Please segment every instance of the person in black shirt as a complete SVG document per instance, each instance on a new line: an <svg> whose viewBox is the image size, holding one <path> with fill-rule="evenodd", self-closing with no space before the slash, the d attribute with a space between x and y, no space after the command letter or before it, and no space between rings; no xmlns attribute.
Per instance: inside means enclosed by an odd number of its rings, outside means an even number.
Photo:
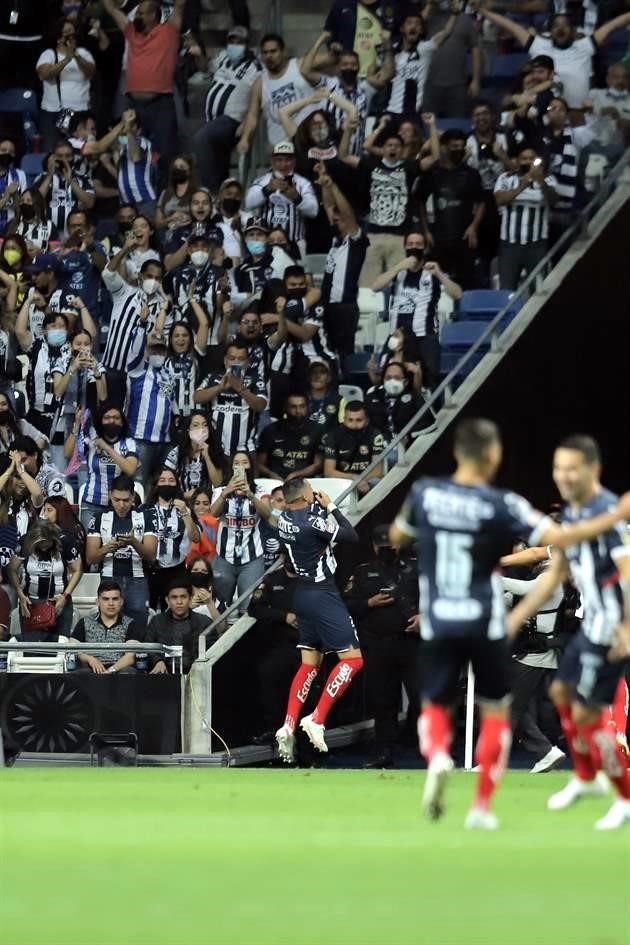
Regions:
<svg viewBox="0 0 630 945"><path fill-rule="evenodd" d="M478 243L478 231L484 212L484 196L481 178L477 171L464 163L466 142L466 134L457 128L444 132L441 139L441 161L429 171L420 187L423 200L433 197L434 221L432 231L435 255L441 267L460 285L465 289L475 288L475 260ZM424 217L425 211L422 207L421 212Z"/></svg>
<svg viewBox="0 0 630 945"><path fill-rule="evenodd" d="M252 372L259 375L265 382L269 381L272 361L277 351L287 338L287 330L284 316L285 298L280 296L273 305L274 312L260 312L260 302L254 300L246 304L239 317L237 334L229 336L230 321L233 316L232 307L225 306L223 319L219 331L219 341L223 345L233 342L248 349L249 367Z"/></svg>
<svg viewBox="0 0 630 945"><path fill-rule="evenodd" d="M403 364L399 362L392 361L384 368L382 384L369 389L366 395L365 404L371 425L382 434L386 442L390 442L409 422L425 403L421 394L414 391L410 377ZM414 431L416 433L423 431L435 422L434 414L429 409L424 416L420 418ZM406 439L407 444L411 438L411 433Z"/></svg>
<svg viewBox="0 0 630 945"><path fill-rule="evenodd" d="M167 646L183 646L183 672L187 674L198 653L198 641L201 634L211 623L211 619L193 611L191 605L193 589L185 572L181 579L174 579L167 589L165 596L168 609L154 616L149 623L144 640L147 643L160 643ZM169 672L165 660L157 654L150 654L151 667L150 674L161 674ZM215 630L209 642L213 642L218 638Z"/></svg>
<svg viewBox="0 0 630 945"><path fill-rule="evenodd" d="M288 396L285 403L285 418L274 422L265 428L259 440L258 459L258 471L260 475L285 481L298 477L304 478L318 475L321 471L323 462L319 448L321 429L319 425L311 422L308 418L308 400L305 394L295 393Z"/></svg>
<svg viewBox="0 0 630 945"><path fill-rule="evenodd" d="M293 260L280 246L268 244L269 229L266 223L260 219L250 218L244 230L244 236L247 254L241 265L234 270L234 281L238 292L243 295L242 301L251 294L261 291L269 279L282 279L287 267L293 265Z"/></svg>
<svg viewBox="0 0 630 945"><path fill-rule="evenodd" d="M324 456L324 476L348 480L348 484L357 478L385 448L385 441L382 434L369 424L366 406L360 401L351 401L346 405L343 422L337 428L326 433L322 439L322 448ZM369 481L362 481L357 487L360 495L364 495L384 475L382 462L373 470Z"/></svg>
<svg viewBox="0 0 630 945"><path fill-rule="evenodd" d="M327 361L315 359L310 362L308 372L308 389L307 393L308 399L309 420L318 424L324 432L337 426L342 398L336 386L332 381L332 372Z"/></svg>

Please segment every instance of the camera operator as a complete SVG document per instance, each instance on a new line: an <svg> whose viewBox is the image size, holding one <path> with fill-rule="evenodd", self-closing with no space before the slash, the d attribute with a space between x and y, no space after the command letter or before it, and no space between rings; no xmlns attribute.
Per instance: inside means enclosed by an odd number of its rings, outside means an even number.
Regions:
<svg viewBox="0 0 630 945"><path fill-rule="evenodd" d="M565 758L564 752L552 743L539 727L538 718L538 704L546 692L558 665L558 657L564 642L563 635L559 633L559 611L564 598L564 592L561 586L555 591L542 610L532 619L519 636L518 648L513 655L513 698L511 712L513 732L524 749L537 758L530 773L543 773L559 765ZM539 563L532 571L533 577L527 580L507 577L502 578L504 592L513 597L521 597L528 593L542 577L550 562L549 558Z"/></svg>
<svg viewBox="0 0 630 945"><path fill-rule="evenodd" d="M419 639L418 628L418 590L415 561L400 559L390 543L387 525L374 528L372 536L373 557L369 562L357 566L346 587L344 596L350 612L356 624L365 661L367 694L371 709L374 713L375 729L374 758L365 766L376 768L392 767L394 763L394 750L398 728L398 711L400 703L401 685L405 686L409 702L409 712L415 723L419 707L418 678Z"/></svg>

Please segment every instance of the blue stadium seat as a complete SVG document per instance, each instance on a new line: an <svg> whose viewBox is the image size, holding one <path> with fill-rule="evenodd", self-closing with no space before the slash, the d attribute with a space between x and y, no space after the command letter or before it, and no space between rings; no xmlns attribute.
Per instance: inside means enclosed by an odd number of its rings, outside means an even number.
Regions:
<svg viewBox="0 0 630 945"><path fill-rule="evenodd" d="M523 66L528 61L528 53L514 53L499 54L492 57L491 64L487 74L483 77L483 86L501 86L510 87Z"/></svg>
<svg viewBox="0 0 630 945"><path fill-rule="evenodd" d="M503 290L470 290L464 292L459 304L458 313L458 318L472 320L491 321L497 313L509 304L510 298L513 293ZM510 309L511 318L521 309L522 303L520 299L516 299Z"/></svg>
<svg viewBox="0 0 630 945"><path fill-rule="evenodd" d="M436 118L436 125L440 132L454 129L461 130L468 134L471 126L471 122L469 117L463 117L459 118Z"/></svg>
<svg viewBox="0 0 630 945"><path fill-rule="evenodd" d="M19 88L13 88L0 91L0 112L10 112L23 114L27 113L35 119L38 117L39 110L36 93L31 89Z"/></svg>
<svg viewBox="0 0 630 945"><path fill-rule="evenodd" d="M367 363L372 355L372 352L361 351L348 356L344 359L343 366L343 375L346 383L354 384L365 390L369 387L370 383L367 371Z"/></svg>
<svg viewBox="0 0 630 945"><path fill-rule="evenodd" d="M482 321L458 321L447 323L443 328L440 340L441 344L441 375L446 375L454 369L461 358L480 337L486 329L486 325ZM462 374L463 377L474 368L489 348L489 340L479 350L476 354L467 364Z"/></svg>
<svg viewBox="0 0 630 945"><path fill-rule="evenodd" d="M33 184L34 180L43 172L43 165L45 154L41 153L28 153L23 156L21 163L21 168L26 175L29 188Z"/></svg>

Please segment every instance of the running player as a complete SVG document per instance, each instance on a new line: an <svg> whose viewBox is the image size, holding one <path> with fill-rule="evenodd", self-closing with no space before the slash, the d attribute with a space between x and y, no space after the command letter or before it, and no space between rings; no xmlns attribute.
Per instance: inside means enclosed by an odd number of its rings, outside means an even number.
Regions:
<svg viewBox="0 0 630 945"><path fill-rule="evenodd" d="M458 468L451 479L424 479L416 483L389 533L396 547L417 540L420 572L420 605L424 671L423 706L419 722L420 748L429 764L423 799L425 814L432 819L440 817L444 809L443 796L448 774L454 768L450 753L453 726L452 710L462 669L471 661L474 670L482 720L476 753L480 771L475 800L465 822L468 828L495 829L499 823L490 808L490 800L507 761L511 739L509 716L509 656L501 580L497 571L500 558L521 535L532 545L547 544L563 545L601 533L619 519L612 513L565 531L517 495L490 487L503 455L498 427L488 420L469 419L456 426L454 450Z"/></svg>
<svg viewBox="0 0 630 945"><path fill-rule="evenodd" d="M317 675L325 652L336 652L339 660L330 673L321 697L313 713L303 718L300 726L314 746L321 752L328 752L324 736L326 718L334 703L339 700L364 665L354 624L334 582L334 575L337 565L331 546L333 542L358 542L358 534L325 492L314 492L307 479L297 478L283 484L286 507L277 520L278 536L288 559L287 564L295 573L297 581L293 607L296 614L302 662L291 684L285 721L276 734L279 754L286 763L294 760L295 728L313 682Z"/></svg>
<svg viewBox="0 0 630 945"><path fill-rule="evenodd" d="M566 649L550 691L559 714L574 763L574 775L564 788L548 799L549 810L563 810L583 797L605 794L606 786L596 775L602 769L617 789L618 797L604 817L595 822L596 830L611 830L630 822L630 776L622 746L618 744L613 730L607 723L607 707L612 703L630 651L630 536L626 525L616 524L595 540L585 540L567 550L566 554L553 554L551 568L537 589L523 599L509 616L510 635L515 635L522 623L567 575L569 569L581 596L584 611L581 627ZM617 506L617 497L603 487L599 481L601 464L599 448L594 440L586 436L572 436L561 443L554 453L553 477L560 494L567 504L562 513L563 523L584 522Z"/></svg>

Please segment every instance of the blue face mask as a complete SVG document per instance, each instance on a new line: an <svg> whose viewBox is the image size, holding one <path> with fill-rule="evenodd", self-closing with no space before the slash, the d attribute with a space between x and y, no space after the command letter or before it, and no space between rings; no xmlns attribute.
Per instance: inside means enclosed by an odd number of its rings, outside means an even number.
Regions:
<svg viewBox="0 0 630 945"><path fill-rule="evenodd" d="M64 329L50 329L47 334L48 344L55 347L59 347L66 343L67 337L67 331Z"/></svg>
<svg viewBox="0 0 630 945"><path fill-rule="evenodd" d="M122 148L126 148L128 142L127 135L119 135L118 138L118 143L121 149Z"/></svg>
<svg viewBox="0 0 630 945"><path fill-rule="evenodd" d="M246 49L245 45L237 44L228 44L226 48L226 52L228 56L232 62L236 62L240 60L245 55Z"/></svg>
<svg viewBox="0 0 630 945"><path fill-rule="evenodd" d="M265 251L266 247L266 243L262 241L258 240L246 240L246 245L249 252L253 255L262 255Z"/></svg>

